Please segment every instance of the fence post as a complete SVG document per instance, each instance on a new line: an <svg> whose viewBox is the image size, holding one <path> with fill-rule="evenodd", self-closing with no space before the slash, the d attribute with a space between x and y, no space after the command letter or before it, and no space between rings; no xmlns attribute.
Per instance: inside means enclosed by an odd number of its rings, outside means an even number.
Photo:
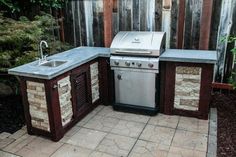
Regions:
<svg viewBox="0 0 236 157"><path fill-rule="evenodd" d="M208 50L209 46L210 35L211 27L212 10L213 6L213 0L203 0L203 4L202 11L200 27L200 34L199 45L199 49L204 50Z"/></svg>
<svg viewBox="0 0 236 157"><path fill-rule="evenodd" d="M113 4L113 0L103 0L103 6L104 22L104 43L105 47L110 47L110 46L112 39L112 14Z"/></svg>
<svg viewBox="0 0 236 157"><path fill-rule="evenodd" d="M178 18L177 33L177 43L176 47L179 49L182 49L183 47L183 41L184 31L185 15L185 0L179 0L179 9Z"/></svg>

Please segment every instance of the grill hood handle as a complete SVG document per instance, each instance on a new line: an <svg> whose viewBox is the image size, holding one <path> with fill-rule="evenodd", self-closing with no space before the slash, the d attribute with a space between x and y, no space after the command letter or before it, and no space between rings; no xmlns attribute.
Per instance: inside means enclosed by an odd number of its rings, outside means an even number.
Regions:
<svg viewBox="0 0 236 157"><path fill-rule="evenodd" d="M130 53L131 54L150 54L153 52L149 51L134 51L120 50L115 50L115 53L120 53L125 54L123 53L128 54Z"/></svg>

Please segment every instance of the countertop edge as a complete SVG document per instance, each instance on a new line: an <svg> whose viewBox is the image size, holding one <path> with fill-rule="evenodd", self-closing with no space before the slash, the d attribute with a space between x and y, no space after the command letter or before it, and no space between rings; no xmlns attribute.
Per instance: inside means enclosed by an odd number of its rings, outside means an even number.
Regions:
<svg viewBox="0 0 236 157"><path fill-rule="evenodd" d="M211 64L215 64L216 62L216 60L204 59L189 58L183 58L185 59L181 58L169 57L160 57L159 60L162 61L177 62L183 62L198 63Z"/></svg>
<svg viewBox="0 0 236 157"><path fill-rule="evenodd" d="M90 61L99 57L105 57L107 58L111 56L108 54L104 54L100 53L99 55L99 53L97 54L92 56L88 58L84 59L84 61L82 61L76 64L70 66L66 68L65 69L55 73L56 74L50 75L45 75L35 74L31 73L31 74L19 72L13 71L12 72L10 68L8 71L8 74L13 75L15 75L23 77L29 77L39 79L44 79L49 80L54 78L75 68Z"/></svg>

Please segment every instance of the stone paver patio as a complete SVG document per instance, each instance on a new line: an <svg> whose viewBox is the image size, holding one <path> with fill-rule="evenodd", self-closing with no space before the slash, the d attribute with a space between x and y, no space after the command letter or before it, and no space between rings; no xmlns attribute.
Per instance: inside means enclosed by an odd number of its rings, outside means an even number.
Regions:
<svg viewBox="0 0 236 157"><path fill-rule="evenodd" d="M33 136L27 135L25 127L13 134L4 133L0 134L0 157L14 157L18 156L27 157L127 157L125 156L134 157L204 157L207 155L208 139L208 120L200 120L193 118L189 118L178 116L170 116L159 114L156 116L146 116L114 111L111 106L103 106L101 105L88 115L68 132L66 134L59 142L53 142L50 140L43 137Z"/></svg>

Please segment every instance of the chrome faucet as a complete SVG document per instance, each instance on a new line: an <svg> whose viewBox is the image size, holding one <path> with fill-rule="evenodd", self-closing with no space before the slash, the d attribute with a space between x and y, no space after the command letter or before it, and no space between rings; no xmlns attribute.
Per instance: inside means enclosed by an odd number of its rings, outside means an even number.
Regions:
<svg viewBox="0 0 236 157"><path fill-rule="evenodd" d="M39 58L39 64L41 64L47 61L47 55L43 55L42 44L45 44L46 49L48 46L47 42L43 40L39 42L41 43L39 45L41 58Z"/></svg>

